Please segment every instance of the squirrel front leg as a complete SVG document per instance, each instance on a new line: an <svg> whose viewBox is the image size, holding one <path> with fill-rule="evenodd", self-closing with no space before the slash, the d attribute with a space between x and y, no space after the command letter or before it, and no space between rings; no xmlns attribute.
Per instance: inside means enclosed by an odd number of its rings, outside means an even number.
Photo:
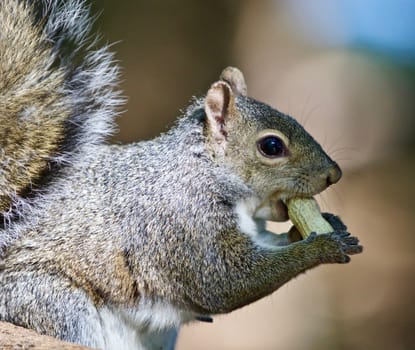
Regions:
<svg viewBox="0 0 415 350"><path fill-rule="evenodd" d="M284 246L296 242L301 241L303 238L301 234L297 228L293 225L287 233L276 234L272 232L267 230L265 225L265 221L261 220L255 220L261 241L267 244L278 246ZM336 231L347 231L347 226L336 215L329 213L323 213L322 215Z"/></svg>
<svg viewBox="0 0 415 350"><path fill-rule="evenodd" d="M213 272L217 275L208 280L215 281L214 285L206 286L209 293L201 304L206 304L209 313L226 313L255 301L271 293L293 278L309 269L324 263L346 263L350 261L349 255L360 253L362 249L357 238L352 236L347 231L336 231L331 233L318 235L313 233L307 239L283 246L268 247L255 245L238 232L228 236L227 243L223 247L222 264Z"/></svg>
<svg viewBox="0 0 415 350"><path fill-rule="evenodd" d="M266 229L265 224L262 220L256 220L258 235L261 241L265 244L272 246L285 246L292 243L299 241L303 239L300 233L296 227L292 226L288 232L284 233L276 234Z"/></svg>

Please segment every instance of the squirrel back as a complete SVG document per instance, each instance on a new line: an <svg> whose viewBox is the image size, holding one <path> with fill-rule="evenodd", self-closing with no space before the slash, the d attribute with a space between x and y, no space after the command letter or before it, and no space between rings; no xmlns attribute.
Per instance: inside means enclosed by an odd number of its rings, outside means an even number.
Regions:
<svg viewBox="0 0 415 350"><path fill-rule="evenodd" d="M114 130L113 123L117 108L123 101L115 87L118 81L119 69L113 62L113 55L105 48L93 50L94 41L88 37L91 22L83 2L78 0L40 0L30 1L4 0L0 4L0 229L5 229L15 222L27 219L38 198L46 194L50 185L58 179L63 168L71 163L81 161L89 146L101 143ZM5 234L0 234L0 251L10 237Z"/></svg>

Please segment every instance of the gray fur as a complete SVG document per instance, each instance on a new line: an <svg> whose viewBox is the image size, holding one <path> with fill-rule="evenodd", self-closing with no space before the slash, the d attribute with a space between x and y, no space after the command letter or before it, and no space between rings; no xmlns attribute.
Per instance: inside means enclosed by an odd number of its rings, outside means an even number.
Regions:
<svg viewBox="0 0 415 350"><path fill-rule="evenodd" d="M1 248L8 243L0 263L0 319L69 341L104 348L111 348L111 332L125 338L126 348L155 349L159 346L170 347L181 324L209 315L230 312L271 293L297 275L322 263L347 263L350 255L362 251L356 238L350 236L338 218L330 216L335 232L310 237L300 242L296 230L277 236L265 231L265 220L252 218L253 213L247 212L248 224L252 221L253 227L243 227L238 209L261 204L276 192L280 200L296 196L311 196L327 188L328 173L337 167L310 135L293 119L258 101L234 93L229 86L242 86L246 92L242 74L238 71L238 84L232 84L232 73L226 76L229 85L222 81L215 83L204 98L195 101L170 131L150 141L126 145L105 145L100 142L113 113L110 108L119 101L108 88L117 72L110 65L109 56L99 57L99 51L86 56L86 65L92 64L92 71L72 73L81 84L70 91L72 108L78 101L83 107L92 104L92 110L73 111L80 118L88 118L77 135L79 149L71 155L69 164L61 169L42 195L36 197L28 209L23 209L25 220L8 225L2 232ZM271 165L256 153L256 135L264 129L277 130L289 139L289 155ZM46 32L53 32L57 23L68 23L68 35L73 38L83 38L85 27L70 21L71 9L80 15L81 23L87 23L79 1L69 1L64 10L51 2L50 20ZM104 89L112 102L105 104L100 89ZM100 69L108 73L103 83L98 75ZM97 119L103 126L93 133ZM30 117L30 108L21 117ZM221 118L214 118L211 113L219 113ZM62 103L69 103L66 96Z"/></svg>

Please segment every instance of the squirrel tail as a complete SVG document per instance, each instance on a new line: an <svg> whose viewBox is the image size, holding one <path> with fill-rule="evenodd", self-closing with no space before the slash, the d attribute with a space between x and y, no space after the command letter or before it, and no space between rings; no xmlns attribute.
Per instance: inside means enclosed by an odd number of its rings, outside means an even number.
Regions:
<svg viewBox="0 0 415 350"><path fill-rule="evenodd" d="M48 184L58 177L63 168L81 159L91 145L102 143L114 130L113 121L123 100L116 86L118 82L119 70L107 48L94 49L95 40L89 36L92 21L83 0L1 0L0 5L0 228L4 228L22 216L26 207L30 207L37 197L47 191Z"/></svg>

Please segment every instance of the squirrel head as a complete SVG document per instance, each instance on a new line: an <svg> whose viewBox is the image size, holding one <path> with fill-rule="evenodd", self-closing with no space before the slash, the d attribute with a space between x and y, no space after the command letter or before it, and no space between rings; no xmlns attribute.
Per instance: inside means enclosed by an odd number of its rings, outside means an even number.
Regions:
<svg viewBox="0 0 415 350"><path fill-rule="evenodd" d="M204 106L206 116L205 133L209 151L214 162L229 168L241 178L257 195L261 202L271 198L274 203L273 220L282 221L287 219L286 211L283 204L284 200L294 197L310 197L319 193L338 181L341 176L341 171L338 165L326 154L322 148L313 138L295 119L278 111L263 103L247 97L247 88L242 72L236 68L228 67L222 73L219 80L213 84L207 93Z"/></svg>

